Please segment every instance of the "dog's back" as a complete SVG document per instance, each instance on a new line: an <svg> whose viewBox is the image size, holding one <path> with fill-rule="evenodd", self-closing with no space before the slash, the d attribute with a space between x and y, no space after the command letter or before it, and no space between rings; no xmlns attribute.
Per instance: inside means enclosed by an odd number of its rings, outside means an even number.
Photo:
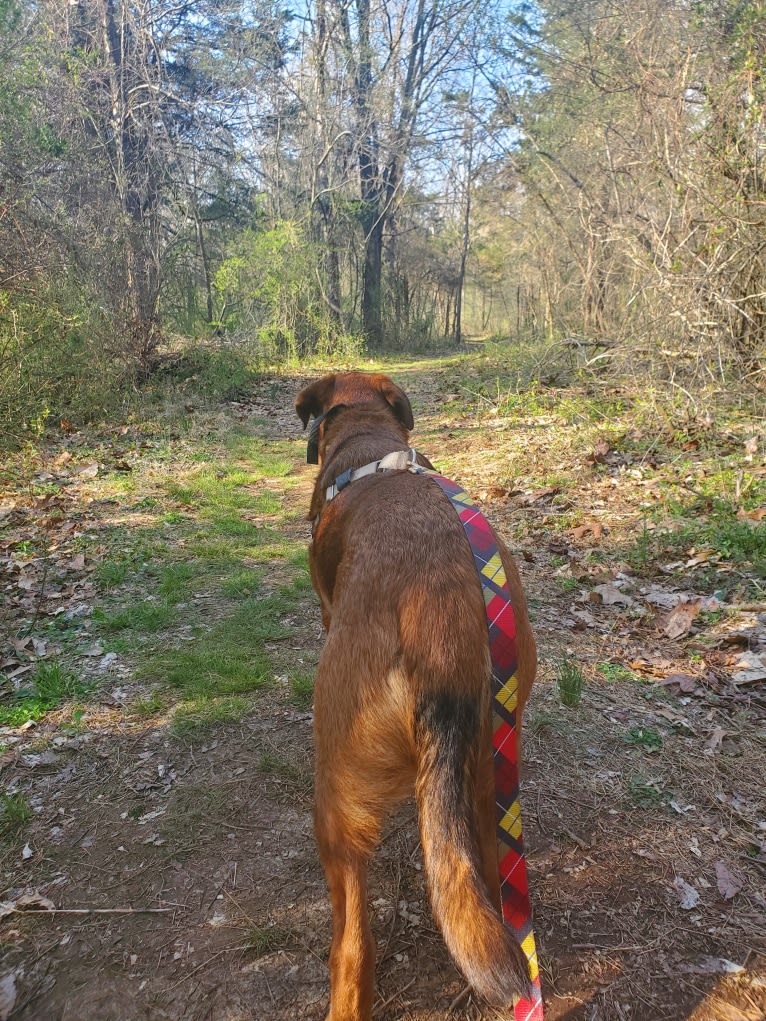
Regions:
<svg viewBox="0 0 766 1021"><path fill-rule="evenodd" d="M318 671L315 696L315 729L317 756L316 831L334 905L331 1021L364 1020L370 1017L374 955L363 899L367 860L379 837L381 821L394 804L414 791L417 800L424 859L434 913L451 953L475 989L496 1005L510 1005L527 987L527 964L520 947L500 919L491 741L490 662L483 594L461 523L446 498L428 478L403 472L360 478L326 506L321 499L324 488L337 474L396 449L406 449L406 423L369 400L367 414L355 405L324 433L324 461L311 510L317 518L311 556L312 576L322 604L327 636ZM522 706L535 673L535 652L517 571L505 548L499 544L517 616L519 696Z"/></svg>

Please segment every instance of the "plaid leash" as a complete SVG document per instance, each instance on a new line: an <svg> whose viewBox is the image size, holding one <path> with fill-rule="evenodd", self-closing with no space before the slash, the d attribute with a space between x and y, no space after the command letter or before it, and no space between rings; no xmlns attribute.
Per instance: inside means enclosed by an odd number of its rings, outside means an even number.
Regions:
<svg viewBox="0 0 766 1021"><path fill-rule="evenodd" d="M497 819L497 834L503 922L513 930L527 958L532 986L532 996L518 1000L514 1008L514 1021L543 1021L543 1007L523 846L519 788L516 723L517 689L516 625L505 573L489 524L464 491L452 481L438 474L419 469L443 489L460 519L471 548L484 595L492 663L493 707L493 740Z"/></svg>

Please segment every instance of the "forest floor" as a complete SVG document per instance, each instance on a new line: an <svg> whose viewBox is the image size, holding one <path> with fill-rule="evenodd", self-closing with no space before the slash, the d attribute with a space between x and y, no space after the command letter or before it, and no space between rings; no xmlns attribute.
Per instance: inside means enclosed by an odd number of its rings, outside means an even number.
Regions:
<svg viewBox="0 0 766 1021"><path fill-rule="evenodd" d="M326 1013L330 914L311 826L311 682L323 639L307 569L307 505L315 469L305 466L305 439L291 405L306 373L265 377L238 400L217 404L191 397L115 427L79 430L69 423L5 462L0 477L0 780L0 1018L15 1021L321 1021ZM716 394L695 401L610 382L531 386L517 394L509 355L475 353L384 365L413 399L416 445L478 501L519 559L539 646L540 673L525 720L522 798L535 923L548 1021L757 1021L766 1015L766 426L741 402ZM429 913L413 811L406 807L390 822L372 868L370 903L378 960L375 1018L384 1021L500 1018L464 991Z"/></svg>

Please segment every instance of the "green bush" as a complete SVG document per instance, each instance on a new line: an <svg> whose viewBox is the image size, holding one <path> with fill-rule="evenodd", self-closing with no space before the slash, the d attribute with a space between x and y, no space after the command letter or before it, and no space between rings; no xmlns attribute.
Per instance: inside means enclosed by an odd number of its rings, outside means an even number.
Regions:
<svg viewBox="0 0 766 1021"><path fill-rule="evenodd" d="M300 225L290 221L280 221L270 230L250 229L241 235L232 254L218 268L213 281L217 299L219 326L229 335L253 338L255 359L261 363L301 360L315 353L325 356L357 358L364 352L364 343L360 338L348 335L331 315L318 282L318 270L323 256L318 248L304 233Z"/></svg>
<svg viewBox="0 0 766 1021"><path fill-rule="evenodd" d="M0 293L0 433L7 444L17 442L22 438L39 435L49 420L70 419L79 424L101 417L127 390L129 381L126 366L108 352L107 337L110 331L102 313L90 306L76 287L44 287L41 283L33 295Z"/></svg>

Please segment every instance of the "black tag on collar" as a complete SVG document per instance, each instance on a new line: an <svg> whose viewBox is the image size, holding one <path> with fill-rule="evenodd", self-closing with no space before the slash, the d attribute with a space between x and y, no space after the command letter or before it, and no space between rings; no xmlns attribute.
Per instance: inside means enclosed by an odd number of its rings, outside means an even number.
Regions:
<svg viewBox="0 0 766 1021"><path fill-rule="evenodd" d="M306 459L308 464L319 464L319 431L321 423L336 412L346 407L346 404L337 404L315 418L312 424L307 441L307 455Z"/></svg>

